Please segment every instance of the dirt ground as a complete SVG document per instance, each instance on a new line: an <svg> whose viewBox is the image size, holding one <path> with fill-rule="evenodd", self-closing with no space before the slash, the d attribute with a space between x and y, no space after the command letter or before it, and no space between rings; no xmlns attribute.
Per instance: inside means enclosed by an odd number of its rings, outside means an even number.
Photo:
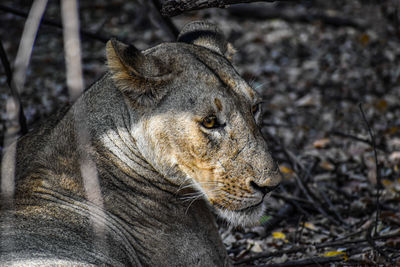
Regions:
<svg viewBox="0 0 400 267"><path fill-rule="evenodd" d="M285 177L283 184L269 199L269 210L256 227L245 229L233 229L220 221L220 230L229 254L237 265L290 266L400 266L400 2L396 0L372 1L336 1L311 0L298 3L287 1L271 3L245 4L225 9L210 9L185 13L171 19L179 30L187 22L204 19L217 23L237 50L233 63L239 72L264 98L263 132ZM43 120L68 102L64 63L62 32L60 28L42 24L35 43L25 85L20 95L29 126ZM109 37L115 36L142 49L171 39L148 1L93 0L80 2L81 29ZM105 72L105 44L92 38L82 37L82 45L84 78L87 87ZM0 37L11 63L15 58L25 19L10 12L6 12L0 8ZM9 95L3 68L0 67L0 139L4 135L5 101ZM59 1L49 1L44 19L60 21ZM31 1L3 0L0 4L27 12Z"/></svg>

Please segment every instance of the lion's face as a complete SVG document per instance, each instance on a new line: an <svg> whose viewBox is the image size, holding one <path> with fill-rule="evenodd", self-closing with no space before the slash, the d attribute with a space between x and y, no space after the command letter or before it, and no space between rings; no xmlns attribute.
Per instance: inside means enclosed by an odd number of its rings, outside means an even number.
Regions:
<svg viewBox="0 0 400 267"><path fill-rule="evenodd" d="M163 100L143 121L143 128L150 148L155 152L153 156L159 160L158 164L167 177L181 186L192 184L201 194L188 195L188 201L202 195L218 210L220 214L234 224L248 224L255 221L261 216L264 209L263 200L266 193L279 184L281 176L276 165L268 152L267 145L260 132L258 125L260 117L261 100L256 93L235 71L227 59L218 56L208 50L186 45L187 51L180 51L180 58L182 62L190 62L191 66L183 70L175 79L171 86L177 89L170 92ZM175 178L183 175L187 180Z"/></svg>
<svg viewBox="0 0 400 267"><path fill-rule="evenodd" d="M264 198L267 193L279 184L281 177L278 168L268 151L267 145L260 132L259 125L261 100L254 90L239 76L230 63L224 56L207 48L191 44L177 43L171 43L158 46L145 52L146 56L163 59L175 72L175 76L161 86L164 93L157 103L145 108L139 122L132 131L143 154L152 165L170 181L182 188L193 187L197 193L192 192L182 197L189 202L203 196L225 218L231 223L237 225L247 225L256 222L264 212L265 205Z"/></svg>

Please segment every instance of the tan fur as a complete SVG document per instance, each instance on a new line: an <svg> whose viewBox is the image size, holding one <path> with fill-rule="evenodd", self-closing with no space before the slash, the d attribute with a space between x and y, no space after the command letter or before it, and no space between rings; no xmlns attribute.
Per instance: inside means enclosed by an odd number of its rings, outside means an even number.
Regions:
<svg viewBox="0 0 400 267"><path fill-rule="evenodd" d="M280 183L281 176L267 151L267 147L261 135L251 112L253 105L259 102L259 98L251 87L231 71L229 65L212 55L208 56L204 53L199 53L195 55L216 72L217 76L213 73L207 74L201 71L195 74L185 74L185 78L196 75L195 83L202 85L202 90L207 91L201 93L204 100L198 100L198 106L181 112L172 110L149 117L142 123L146 138L142 142L149 142L149 146L143 145L144 149L151 148L151 154L160 169L173 170L192 180L194 188L201 190L207 198L209 202L219 209L233 212L233 217L237 216L241 218L239 222L231 218L227 219L234 224L250 224L258 222L253 219L262 215L262 208L242 213L241 211L262 201L262 195L252 187L251 182L255 182L261 187L273 187ZM225 116L227 125L223 129L223 135L218 131L207 130L202 128L201 121L210 112L221 118ZM218 140L214 146L209 138L212 135L218 135L212 138ZM189 86L191 94L196 95L195 86ZM228 88L229 92L221 91L220 86ZM179 184L182 179L170 180ZM247 216L252 219L242 219ZM215 83L209 84L210 79ZM223 84L218 85L219 79ZM208 89L211 94L207 95Z"/></svg>
<svg viewBox="0 0 400 267"><path fill-rule="evenodd" d="M137 105L144 105L149 106L152 104L157 103L163 95L159 93L157 95L150 91L151 96L147 97L148 88L152 88L154 90L162 87L169 83L175 74L164 65L157 58L145 57L137 50L133 46L129 46L112 39L106 44L107 62L108 67L113 76L113 80L121 91L130 99L132 104ZM131 89L133 83L137 89L134 93ZM149 72L154 72L154 74L150 76L146 75ZM148 66L142 69L141 66Z"/></svg>
<svg viewBox="0 0 400 267"><path fill-rule="evenodd" d="M16 191L13 206L2 207L0 215L0 266L16 262L21 266L29 266L40 259L50 266L64 265L67 260L71 266L93 264L99 266L229 266L230 262L217 229L212 210L234 225L252 225L257 223L264 212L268 202L265 192L279 184L281 176L257 125L260 114L253 114L254 106L260 102L259 95L238 75L226 55L232 50L220 31L211 23L196 22L185 27L177 42L162 44L144 51L114 40L108 41L106 50L109 72L82 95L72 107L55 119L20 139L17 146ZM81 145L82 124L90 142ZM209 117L214 118L211 124L204 123ZM81 170L91 170L89 177Z"/></svg>

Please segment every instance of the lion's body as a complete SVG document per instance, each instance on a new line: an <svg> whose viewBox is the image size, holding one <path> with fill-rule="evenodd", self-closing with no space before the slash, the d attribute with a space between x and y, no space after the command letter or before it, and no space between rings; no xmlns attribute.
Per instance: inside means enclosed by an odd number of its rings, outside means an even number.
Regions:
<svg viewBox="0 0 400 267"><path fill-rule="evenodd" d="M251 114L251 107L256 100L254 93L237 74L226 59L205 47L182 43L165 43L142 53L115 42L107 45L109 72L83 94L71 108L58 119L28 134L18 141L16 163L15 199L7 202L10 206L2 205L0 220L0 265L29 266L79 265L138 266L227 266L230 262L219 235L211 209L215 209L234 224L245 224L258 219L263 210L261 206L264 195L259 192L264 186L275 186L279 181L279 175ZM209 112L220 112L218 119L226 123L219 128L203 123ZM221 141L225 135L228 141Z"/></svg>

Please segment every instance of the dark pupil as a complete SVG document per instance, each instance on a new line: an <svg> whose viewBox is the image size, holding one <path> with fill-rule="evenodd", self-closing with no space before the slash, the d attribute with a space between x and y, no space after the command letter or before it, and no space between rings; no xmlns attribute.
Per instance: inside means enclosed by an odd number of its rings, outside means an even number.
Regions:
<svg viewBox="0 0 400 267"><path fill-rule="evenodd" d="M204 126L208 128L211 128L215 127L216 120L215 117L208 117L204 119L203 124Z"/></svg>
<svg viewBox="0 0 400 267"><path fill-rule="evenodd" d="M258 105L254 105L256 106L253 106L252 111L254 115L258 110Z"/></svg>

